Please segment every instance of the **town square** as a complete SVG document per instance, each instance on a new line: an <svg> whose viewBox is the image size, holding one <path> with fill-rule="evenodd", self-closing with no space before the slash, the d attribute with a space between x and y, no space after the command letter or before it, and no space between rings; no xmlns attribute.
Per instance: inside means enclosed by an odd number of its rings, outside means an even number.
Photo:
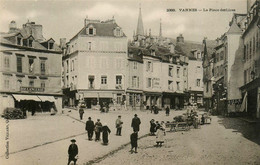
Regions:
<svg viewBox="0 0 260 165"><path fill-rule="evenodd" d="M176 164L260 164L260 0L222 0L208 1L204 0L184 1L175 0L163 1L106 1L60 0L12 1L0 0L0 131L0 164L13 165L41 165L46 164L55 165L70 164L85 165L99 164L106 165L123 164L152 165L163 164L167 165Z"/></svg>

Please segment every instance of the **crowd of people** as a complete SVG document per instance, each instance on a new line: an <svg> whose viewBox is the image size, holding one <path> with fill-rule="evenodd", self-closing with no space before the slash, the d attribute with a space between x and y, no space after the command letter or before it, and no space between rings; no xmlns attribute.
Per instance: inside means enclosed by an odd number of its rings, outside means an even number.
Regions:
<svg viewBox="0 0 260 165"><path fill-rule="evenodd" d="M87 131L88 140L92 142L94 134L95 134L95 141L97 142L101 140L100 136L101 136L102 133L102 144L104 145L108 145L109 143L109 135L111 132L111 130L106 123L102 124L99 118L94 124L94 122L91 117L88 117L88 121L87 119L85 126L85 130ZM166 134L166 123L163 121L159 122L152 119L150 121L150 136L155 136L155 146L160 147L163 145ZM130 140L131 148L130 152L133 153L137 153L138 143L138 133L140 130L141 121L137 114L136 113L132 119L131 126L133 130L133 131L130 136ZM78 149L77 145L75 144L76 140L72 138L71 142L73 143L69 146L68 154L69 152L69 159L68 164L72 161L76 163L77 159ZM115 120L116 136L122 136L122 129L123 125L122 116L118 114L118 118ZM192 116L197 117L196 111L195 111L194 107L189 107L191 108L187 108L187 114L188 116ZM84 110L83 108L79 108L80 120L84 119L83 118ZM170 110L171 109L167 106L165 110L166 114L166 116L169 116ZM153 113L157 114L156 109L156 107L152 107L151 113ZM203 114L201 119L203 124L205 121ZM196 125L193 126L196 128Z"/></svg>

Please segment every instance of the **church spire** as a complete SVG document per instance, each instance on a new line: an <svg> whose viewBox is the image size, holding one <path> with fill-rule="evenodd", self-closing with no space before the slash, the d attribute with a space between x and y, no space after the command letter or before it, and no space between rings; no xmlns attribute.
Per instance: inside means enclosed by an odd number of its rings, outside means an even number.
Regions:
<svg viewBox="0 0 260 165"><path fill-rule="evenodd" d="M162 31L161 18L160 19L160 24L159 37L162 37Z"/></svg>
<svg viewBox="0 0 260 165"><path fill-rule="evenodd" d="M141 5L140 3L139 10L138 22L137 26L136 35L139 35L144 36L144 31L142 18L141 11Z"/></svg>

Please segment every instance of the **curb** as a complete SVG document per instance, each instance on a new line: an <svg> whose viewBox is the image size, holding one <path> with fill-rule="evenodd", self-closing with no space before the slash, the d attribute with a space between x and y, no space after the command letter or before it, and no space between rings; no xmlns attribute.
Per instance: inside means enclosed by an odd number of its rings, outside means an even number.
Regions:
<svg viewBox="0 0 260 165"><path fill-rule="evenodd" d="M104 155L96 158L85 163L82 164L85 165L93 165L93 164L101 162L103 160L109 156L110 156L125 148L126 146L130 145L130 142L127 143L122 145L116 149L115 149ZM148 134L146 134L138 138L139 140L148 136L149 136L149 132Z"/></svg>

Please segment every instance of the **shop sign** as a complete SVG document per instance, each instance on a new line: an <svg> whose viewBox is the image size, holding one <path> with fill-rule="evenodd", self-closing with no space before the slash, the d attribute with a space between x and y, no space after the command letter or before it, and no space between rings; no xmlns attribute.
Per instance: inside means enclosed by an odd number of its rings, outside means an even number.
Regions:
<svg viewBox="0 0 260 165"><path fill-rule="evenodd" d="M44 88L30 87L20 87L20 91L24 91L33 92L44 92Z"/></svg>

